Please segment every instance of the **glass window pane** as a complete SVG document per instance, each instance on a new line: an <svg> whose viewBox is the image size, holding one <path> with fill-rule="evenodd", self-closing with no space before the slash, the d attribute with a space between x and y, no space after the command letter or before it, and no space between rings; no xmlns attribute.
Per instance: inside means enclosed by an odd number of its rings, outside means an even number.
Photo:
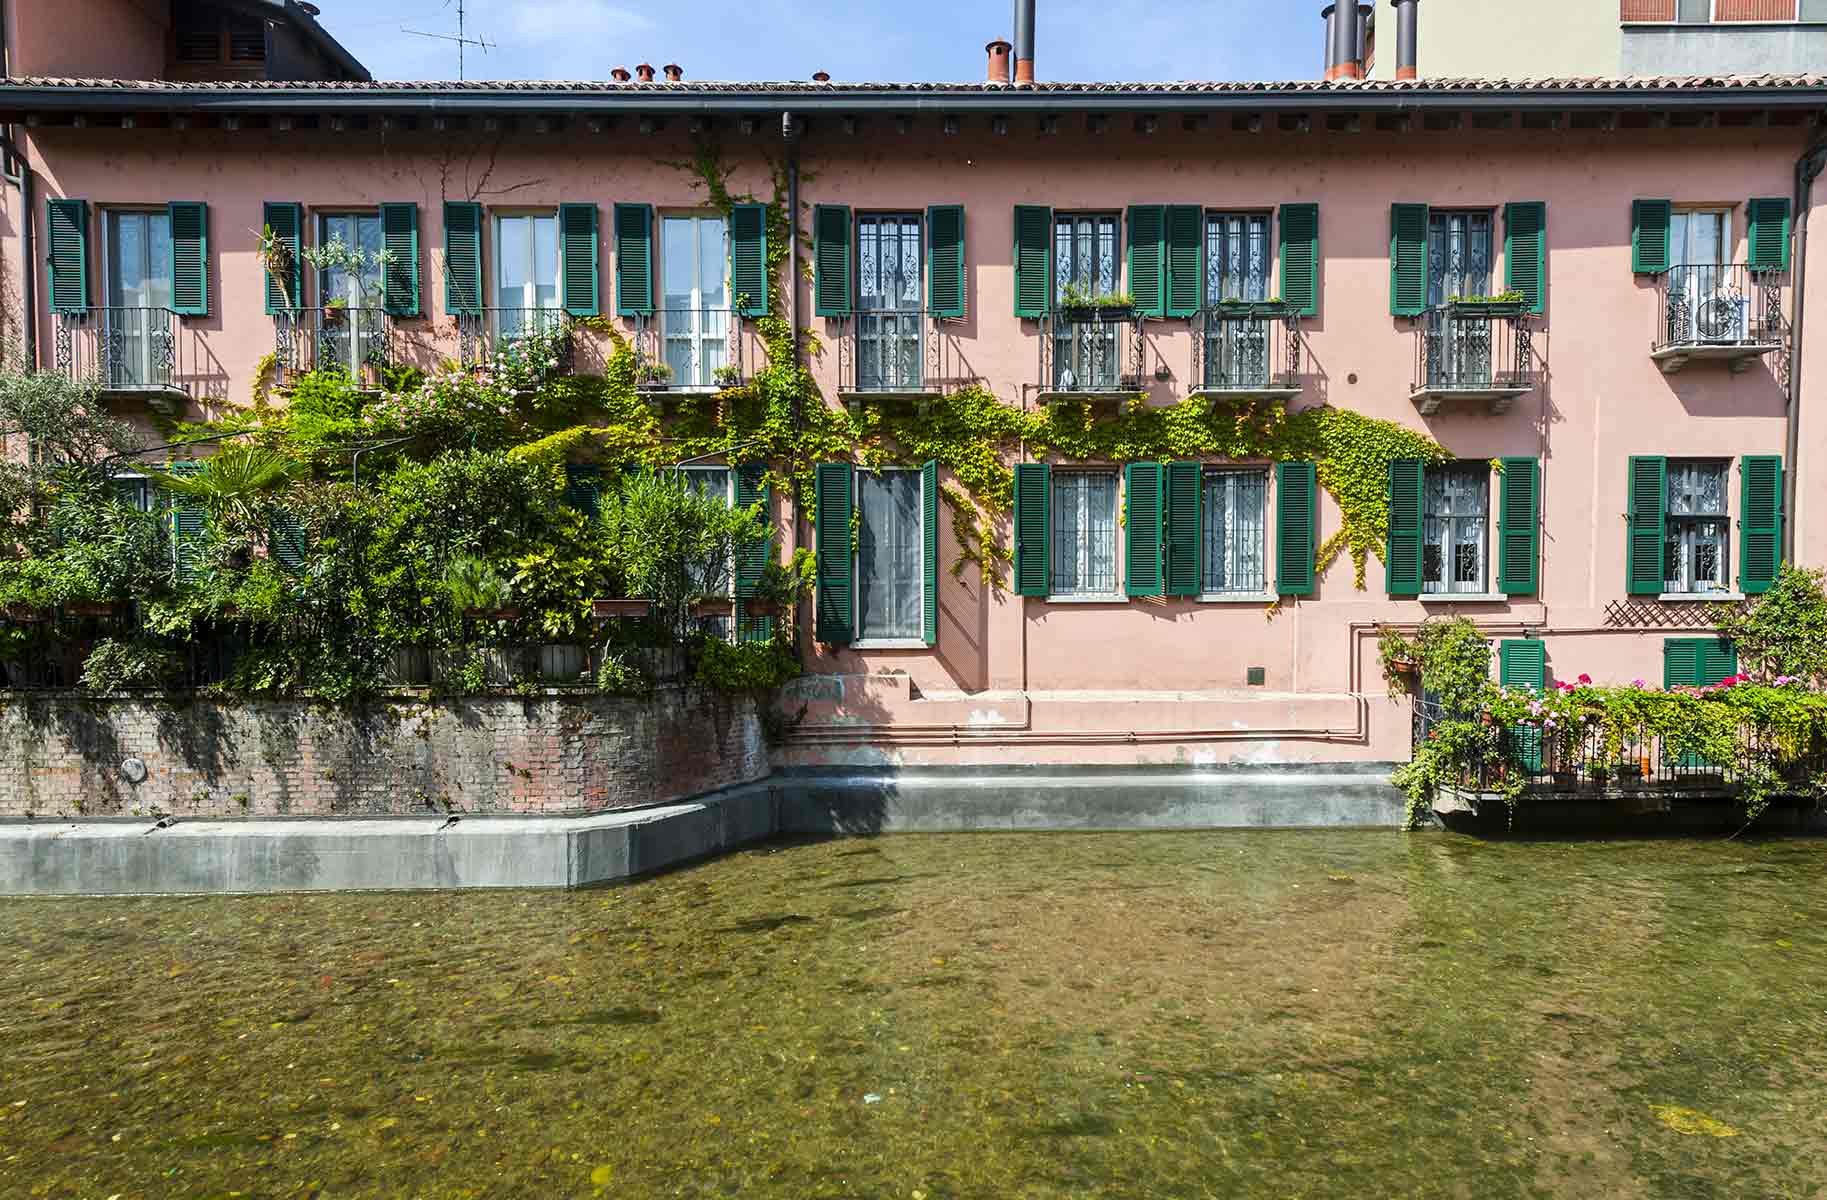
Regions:
<svg viewBox="0 0 1827 1200"><path fill-rule="evenodd" d="M1424 591L1477 593L1485 590L1489 485L1489 467L1483 464L1454 464L1428 468L1424 475L1423 508L1422 582Z"/></svg>
<svg viewBox="0 0 1827 1200"><path fill-rule="evenodd" d="M692 218L666 217L662 219L662 269L664 304L667 309L684 309L692 307L692 290L697 268L695 258L697 242Z"/></svg>
<svg viewBox="0 0 1827 1200"><path fill-rule="evenodd" d="M860 472L857 477L859 524L857 577L859 633L863 638L916 639L923 635L923 550L920 515L921 476L918 471L890 470L879 473Z"/></svg>
<svg viewBox="0 0 1827 1200"><path fill-rule="evenodd" d="M497 220L497 306L510 309L525 307L526 290L531 274L528 217L504 216Z"/></svg>
<svg viewBox="0 0 1827 1200"><path fill-rule="evenodd" d="M557 225L555 216L539 216L532 219L534 264L536 284L532 307L551 309L557 307L558 293L557 284L558 272Z"/></svg>
<svg viewBox="0 0 1827 1200"><path fill-rule="evenodd" d="M726 308L725 283L727 269L726 230L724 221L719 217L698 217L695 222L698 236L698 268L700 299L700 308Z"/></svg>

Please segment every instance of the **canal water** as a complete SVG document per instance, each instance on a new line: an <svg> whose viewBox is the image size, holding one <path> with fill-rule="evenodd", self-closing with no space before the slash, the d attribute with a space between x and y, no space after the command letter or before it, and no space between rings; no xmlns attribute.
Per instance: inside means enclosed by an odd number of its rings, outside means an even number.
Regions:
<svg viewBox="0 0 1827 1200"><path fill-rule="evenodd" d="M902 1197L1800 1197L1827 1192L1827 841L1498 842L1377 832L921 835L765 847L608 891L0 902L0 1195L7 1197Z"/></svg>

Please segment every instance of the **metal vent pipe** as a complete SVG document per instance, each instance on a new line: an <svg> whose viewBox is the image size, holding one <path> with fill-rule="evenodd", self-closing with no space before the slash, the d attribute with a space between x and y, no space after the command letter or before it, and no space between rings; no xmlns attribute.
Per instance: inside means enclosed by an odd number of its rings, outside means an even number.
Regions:
<svg viewBox="0 0 1827 1200"><path fill-rule="evenodd" d="M1397 18L1397 52L1395 80L1412 80L1417 78L1418 0L1393 0Z"/></svg>
<svg viewBox="0 0 1827 1200"><path fill-rule="evenodd" d="M1330 56L1332 64L1328 70L1327 79L1358 78L1357 56L1358 52L1358 9L1355 0L1347 0L1347 2L1333 5L1332 32Z"/></svg>
<svg viewBox="0 0 1827 1200"><path fill-rule="evenodd" d="M1321 16L1324 23L1324 36L1323 55L1324 61L1323 78L1328 80L1334 77L1336 64L1335 55L1335 29L1337 17L1337 3L1325 5L1322 11Z"/></svg>
<svg viewBox="0 0 1827 1200"><path fill-rule="evenodd" d="M1014 0L1015 62L1015 83L1035 83L1035 20L1036 0Z"/></svg>

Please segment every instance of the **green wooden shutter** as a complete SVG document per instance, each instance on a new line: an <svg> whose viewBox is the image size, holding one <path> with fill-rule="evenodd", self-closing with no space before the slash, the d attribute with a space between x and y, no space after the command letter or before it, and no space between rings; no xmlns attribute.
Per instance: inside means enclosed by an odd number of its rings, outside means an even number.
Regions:
<svg viewBox="0 0 1827 1200"><path fill-rule="evenodd" d="M1041 318L1050 312L1053 293L1052 238L1053 213L1051 207L1018 205L1014 207L1014 314L1019 318Z"/></svg>
<svg viewBox="0 0 1827 1200"><path fill-rule="evenodd" d="M1538 459L1527 457L1510 457L1502 459L1498 523L1499 557L1498 585L1500 591L1510 595L1534 595L1539 586L1540 536L1540 465Z"/></svg>
<svg viewBox="0 0 1827 1200"><path fill-rule="evenodd" d="M1783 460L1777 456L1746 456L1740 464L1742 495L1740 528L1741 556L1739 587L1746 595L1763 594L1772 587L1781 564L1781 544L1784 515Z"/></svg>
<svg viewBox="0 0 1827 1200"><path fill-rule="evenodd" d="M1784 198L1754 198L1747 202L1748 230L1748 264L1752 271L1786 271L1790 265L1791 200Z"/></svg>
<svg viewBox="0 0 1827 1200"><path fill-rule="evenodd" d="M418 208L417 202L389 202L378 205L384 247L394 259L385 269L383 280L383 311L393 317L419 317L422 313Z"/></svg>
<svg viewBox="0 0 1827 1200"><path fill-rule="evenodd" d="M922 465L922 531L923 639L928 646L935 646L938 638L939 540L939 480L936 460L930 460Z"/></svg>
<svg viewBox="0 0 1827 1200"><path fill-rule="evenodd" d="M1397 316L1417 316L1426 310L1428 287L1427 237L1429 210L1427 205L1398 203L1391 206L1390 267L1390 311Z"/></svg>
<svg viewBox="0 0 1827 1200"><path fill-rule="evenodd" d="M1164 236L1166 273L1165 310L1168 317L1190 317L1199 312L1204 304L1205 275L1204 258L1204 209L1195 205L1171 205L1166 207Z"/></svg>
<svg viewBox="0 0 1827 1200"><path fill-rule="evenodd" d="M1127 209L1128 273L1129 290L1134 300L1137 312L1147 316L1160 317L1166 315L1166 270L1164 258L1165 209L1163 205L1138 205Z"/></svg>
<svg viewBox="0 0 1827 1200"><path fill-rule="evenodd" d="M171 309L180 315L208 315L208 206L202 202L173 201L168 203L168 218L170 233L170 251Z"/></svg>
<svg viewBox="0 0 1827 1200"><path fill-rule="evenodd" d="M854 470L850 463L820 463L815 472L816 527L815 532L817 592L815 637L826 644L846 644L854 639L852 519L854 508Z"/></svg>
<svg viewBox="0 0 1827 1200"><path fill-rule="evenodd" d="M47 203L47 215L50 306L54 312L80 312L88 309L88 208L86 199L49 199Z"/></svg>
<svg viewBox="0 0 1827 1200"><path fill-rule="evenodd" d="M202 545L207 529L207 510L197 498L168 491L165 496L168 507L172 540L174 578L181 583L194 582L199 576ZM165 470L172 475L193 476L202 469L203 464L192 461L167 463Z"/></svg>
<svg viewBox="0 0 1827 1200"><path fill-rule="evenodd" d="M1664 689L1701 686L1701 650L1705 639L1681 638L1670 638L1663 641L1663 658L1664 662L1663 685Z"/></svg>
<svg viewBox="0 0 1827 1200"><path fill-rule="evenodd" d="M764 204L746 203L733 206L730 218L731 244L731 286L733 296L747 296L746 314L757 317L768 315L770 303L767 258L767 210Z"/></svg>
<svg viewBox="0 0 1827 1200"><path fill-rule="evenodd" d="M307 548L303 527L295 517L289 513L279 512L273 515L269 524L268 541L272 559L286 568L295 570L303 567L307 557Z"/></svg>
<svg viewBox="0 0 1827 1200"><path fill-rule="evenodd" d="M1666 458L1658 456L1636 456L1629 459L1629 495L1627 517L1627 593L1631 595L1659 595L1665 589Z"/></svg>
<svg viewBox="0 0 1827 1200"><path fill-rule="evenodd" d="M601 487L601 468L593 464L574 464L565 465L565 484L562 496L563 504L583 514L592 521L600 516Z"/></svg>
<svg viewBox="0 0 1827 1200"><path fill-rule="evenodd" d="M1161 550L1162 530L1162 470L1159 462L1130 463L1125 469L1125 573L1127 594L1135 598L1163 595Z"/></svg>
<svg viewBox="0 0 1827 1200"><path fill-rule="evenodd" d="M479 314L483 307L482 260L482 205L468 201L452 201L444 205L446 271L445 307L448 314Z"/></svg>
<svg viewBox="0 0 1827 1200"><path fill-rule="evenodd" d="M1503 640L1499 646L1499 681L1505 688L1523 688L1538 692L1546 691L1547 684L1545 645L1540 639ZM1510 748L1521 765L1530 772L1541 772L1543 764L1543 729L1538 725L1516 724L1507 731Z"/></svg>
<svg viewBox="0 0 1827 1200"><path fill-rule="evenodd" d="M558 214L560 242L560 271L565 311L571 316L590 317L600 313L599 251L599 211L596 203L560 203Z"/></svg>
<svg viewBox="0 0 1827 1200"><path fill-rule="evenodd" d="M1201 574L1201 534L1202 468L1198 462L1173 462L1165 465L1165 521L1164 576L1165 594L1171 596L1196 596L1200 594Z"/></svg>
<svg viewBox="0 0 1827 1200"><path fill-rule="evenodd" d="M304 303L302 246L303 212L302 205L296 202L266 202L263 207L263 224L279 242L288 248L291 261L289 270L284 277L277 277L268 270L265 280L265 311L269 314L288 308L302 307Z"/></svg>
<svg viewBox="0 0 1827 1200"><path fill-rule="evenodd" d="M1283 596L1309 596L1314 591L1317 553L1318 498L1316 465L1311 462L1278 462L1276 469L1276 592Z"/></svg>
<svg viewBox="0 0 1827 1200"><path fill-rule="evenodd" d="M1316 203L1282 205L1279 216L1280 294L1283 301L1293 306L1301 316L1317 316L1319 305L1319 209Z"/></svg>
<svg viewBox="0 0 1827 1200"><path fill-rule="evenodd" d="M814 288L815 314L821 317L847 317L851 311L853 292L851 274L851 208L838 205L817 205L814 210L813 231Z"/></svg>
<svg viewBox="0 0 1827 1200"><path fill-rule="evenodd" d="M1638 199L1632 202L1632 269L1635 274L1660 274L1670 268L1670 229L1672 221L1672 201L1664 199Z"/></svg>
<svg viewBox="0 0 1827 1200"><path fill-rule="evenodd" d="M771 533L747 541L736 549L735 578L735 595L740 601L754 597L769 564L775 558ZM771 489L765 481L766 464L753 463L740 465L735 472L735 503L740 509L760 504L763 522L771 521ZM750 614L745 607L737 619L737 640L744 642L765 642L773 640L776 620L772 614Z"/></svg>
<svg viewBox="0 0 1827 1200"><path fill-rule="evenodd" d="M1016 595L1046 598L1050 591L1051 495L1050 465L1042 463L1018 463L1015 467L1014 496L1014 581Z"/></svg>
<svg viewBox="0 0 1827 1200"><path fill-rule="evenodd" d="M1389 519L1386 561L1388 592L1392 597L1417 597L1422 589L1423 500L1425 464L1419 459L1397 459L1390 462L1388 476L1388 497Z"/></svg>
<svg viewBox="0 0 1827 1200"><path fill-rule="evenodd" d="M1514 202L1505 206L1505 267L1507 288L1521 292L1528 312L1536 314L1544 313L1546 285L1546 206L1544 202Z"/></svg>
<svg viewBox="0 0 1827 1200"><path fill-rule="evenodd" d="M965 212L962 205L940 205L927 208L928 253L927 258L927 303L932 317L961 318L966 314Z"/></svg>
<svg viewBox="0 0 1827 1200"><path fill-rule="evenodd" d="M1712 686L1738 673L1738 658L1735 644L1728 640L1717 638L1697 639L1698 675L1698 686Z"/></svg>
<svg viewBox="0 0 1827 1200"><path fill-rule="evenodd" d="M653 212L651 205L617 203L613 211L615 250L616 303L618 315L626 316L650 315L654 310L652 234Z"/></svg>

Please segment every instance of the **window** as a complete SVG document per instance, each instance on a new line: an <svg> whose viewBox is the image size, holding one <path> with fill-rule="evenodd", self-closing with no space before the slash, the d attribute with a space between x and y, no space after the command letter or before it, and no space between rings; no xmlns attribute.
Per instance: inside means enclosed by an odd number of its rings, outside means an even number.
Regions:
<svg viewBox="0 0 1827 1200"><path fill-rule="evenodd" d="M733 475L729 468L720 466L706 467L683 467L686 486L698 494L733 505ZM705 596L727 596L733 594L733 564L727 561L702 561L691 568L694 584ZM734 626L730 617L718 615L698 618L697 626L700 631L727 641Z"/></svg>
<svg viewBox="0 0 1827 1200"><path fill-rule="evenodd" d="M1256 594L1267 592L1265 557L1265 502L1268 475L1266 470L1208 470L1204 477L1202 580L1202 593L1214 595L1231 593Z"/></svg>
<svg viewBox="0 0 1827 1200"><path fill-rule="evenodd" d="M266 57L266 23L259 18L225 11L208 5L180 2L176 8L174 27L175 58L178 62L189 64L210 64L226 62L251 65L264 62Z"/></svg>
<svg viewBox="0 0 1827 1200"><path fill-rule="evenodd" d="M1723 461L1692 461L1670 460L1667 466L1667 516L1665 524L1665 590L1672 594L1725 590L1728 553L1727 497L1727 464Z"/></svg>
<svg viewBox="0 0 1827 1200"><path fill-rule="evenodd" d="M1799 21L1807 23L1827 23L1827 0L1801 0L1799 15Z"/></svg>
<svg viewBox="0 0 1827 1200"><path fill-rule="evenodd" d="M1268 215L1262 214L1209 213L1206 224L1207 303L1215 304L1224 300L1261 301L1268 299L1270 260Z"/></svg>
<svg viewBox="0 0 1827 1200"><path fill-rule="evenodd" d="M557 218L554 213L497 216L495 224L497 256L497 274L495 299L497 332L507 339L557 329L559 320L558 256Z"/></svg>
<svg viewBox="0 0 1827 1200"><path fill-rule="evenodd" d="M1681 23L1709 23L1712 19L1712 0L1679 0L1677 10L1677 20Z"/></svg>
<svg viewBox="0 0 1827 1200"><path fill-rule="evenodd" d="M727 362L730 319L726 280L728 261L726 221L717 215L683 215L662 217L662 257L663 307L660 315L666 365L672 369L671 382L688 387L710 387L716 384L716 371Z"/></svg>
<svg viewBox="0 0 1827 1200"><path fill-rule="evenodd" d="M1426 468L1424 479L1422 590L1426 594L1483 593L1487 590L1486 559L1489 466L1480 462Z"/></svg>
<svg viewBox="0 0 1827 1200"><path fill-rule="evenodd" d="M379 215L371 213L319 214L318 246L329 247L333 242L363 253L369 261L359 270L335 265L318 272L319 303L333 319L323 322L318 340L316 364L320 368L335 366L353 375L364 362L385 362L385 346L379 313L383 284L382 266L373 260L385 247ZM343 313L333 313L334 307L342 307Z"/></svg>
<svg viewBox="0 0 1827 1200"><path fill-rule="evenodd" d="M1059 214L1054 217L1055 305L1065 309L1068 299L1093 298L1118 294L1120 282L1118 218L1115 214ZM1054 323L1052 386L1059 391L1110 391L1118 387L1120 372L1117 329L1113 322L1060 320Z"/></svg>
<svg viewBox="0 0 1827 1200"><path fill-rule="evenodd" d="M917 215L861 215L857 221L858 260L857 345L859 390L917 390L923 385L922 310L923 265L921 218Z"/></svg>
<svg viewBox="0 0 1827 1200"><path fill-rule="evenodd" d="M1428 307L1440 307L1454 297L1474 297L1490 295L1493 257L1492 214L1489 210L1463 211L1430 211L1428 235Z"/></svg>
<svg viewBox="0 0 1827 1200"><path fill-rule="evenodd" d="M922 476L918 470L886 469L879 472L857 471L856 495L859 524L857 559L857 637L866 640L923 640Z"/></svg>
<svg viewBox="0 0 1827 1200"><path fill-rule="evenodd" d="M167 382L174 350L168 311L172 302L170 218L167 212L108 210L107 215L106 248L107 307L102 314L104 384L118 388L150 386Z"/></svg>
<svg viewBox="0 0 1827 1200"><path fill-rule="evenodd" d="M1114 472L1072 472L1052 471L1052 541L1050 593L1057 596L1086 595L1113 596L1117 593L1116 562L1116 476Z"/></svg>
<svg viewBox="0 0 1827 1200"><path fill-rule="evenodd" d="M151 480L140 474L115 474L111 480L117 500L126 507L145 513L154 512L156 494Z"/></svg>
<svg viewBox="0 0 1827 1200"><path fill-rule="evenodd" d="M1670 343L1744 340L1749 314L1749 298L1739 294L1729 270L1731 256L1730 213L1723 210L1675 210L1670 217L1669 242L1668 315Z"/></svg>

